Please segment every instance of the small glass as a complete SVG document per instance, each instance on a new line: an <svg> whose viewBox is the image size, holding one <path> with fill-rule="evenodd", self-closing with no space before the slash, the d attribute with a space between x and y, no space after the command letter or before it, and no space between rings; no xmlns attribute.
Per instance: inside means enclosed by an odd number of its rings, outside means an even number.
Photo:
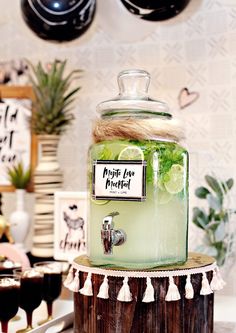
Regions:
<svg viewBox="0 0 236 333"><path fill-rule="evenodd" d="M43 273L44 276L43 281L43 300L46 302L47 306L47 318L39 323L39 325L49 321L53 318L52 314L53 310L53 303L60 295L62 287L62 264L61 262L53 261L46 261L44 262L39 262L34 264L35 269Z"/></svg>
<svg viewBox="0 0 236 333"><path fill-rule="evenodd" d="M26 313L27 323L27 327L23 329L17 331L17 333L23 333L31 331L33 327L32 326L33 311L39 306L42 300L43 294L43 273L39 272L34 268L29 268L24 270L15 270L14 272L20 279L20 300L19 305Z"/></svg>
<svg viewBox="0 0 236 333"><path fill-rule="evenodd" d="M0 275L0 314L1 328L2 332L7 333L8 333L8 324L9 320L15 316L18 310L19 304L20 283L18 277L14 275Z"/></svg>

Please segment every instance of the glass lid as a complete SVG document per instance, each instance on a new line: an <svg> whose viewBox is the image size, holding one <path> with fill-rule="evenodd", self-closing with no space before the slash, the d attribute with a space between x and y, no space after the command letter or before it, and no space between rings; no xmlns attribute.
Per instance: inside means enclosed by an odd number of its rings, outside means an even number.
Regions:
<svg viewBox="0 0 236 333"><path fill-rule="evenodd" d="M133 69L131 70L124 70L118 74L118 80L119 92L118 96L113 99L102 102L97 106L97 111L101 114L102 118L109 117L128 117L126 116L133 117L143 117L147 116L158 117L163 116L168 118L172 117L169 111L168 105L166 103L153 99L148 96L148 90L150 82L150 74L144 70Z"/></svg>

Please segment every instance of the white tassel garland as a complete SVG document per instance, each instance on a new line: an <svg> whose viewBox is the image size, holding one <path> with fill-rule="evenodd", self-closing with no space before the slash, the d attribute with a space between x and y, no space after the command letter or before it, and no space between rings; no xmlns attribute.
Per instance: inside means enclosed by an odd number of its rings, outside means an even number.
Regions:
<svg viewBox="0 0 236 333"><path fill-rule="evenodd" d="M208 295L214 292L212 290L211 288L205 272L203 273L202 274L202 286L200 291L200 295Z"/></svg>
<svg viewBox="0 0 236 333"><path fill-rule="evenodd" d="M213 271L213 276L212 280L210 284L211 289L214 291L218 291L222 289L225 285L226 284L222 278L218 267Z"/></svg>
<svg viewBox="0 0 236 333"><path fill-rule="evenodd" d="M149 277L147 277L146 280L146 290L145 290L142 302L149 303L149 302L153 302L155 300L154 295L154 288L151 282L151 278Z"/></svg>
<svg viewBox="0 0 236 333"><path fill-rule="evenodd" d="M174 282L174 280L172 276L170 276L169 279L169 285L167 293L165 299L167 301L175 301L180 299L181 298L178 288Z"/></svg>
<svg viewBox="0 0 236 333"><path fill-rule="evenodd" d="M78 292L80 287L79 275L79 271L76 271L75 274L73 281L69 284L67 284L67 288L71 291L74 292Z"/></svg>
<svg viewBox="0 0 236 333"><path fill-rule="evenodd" d="M191 276L189 275L187 275L185 287L185 298L188 299L193 299L194 295L194 291L191 281Z"/></svg>
<svg viewBox="0 0 236 333"><path fill-rule="evenodd" d="M70 285L74 278L73 273L73 268L71 265L71 268L70 268L67 276L66 279L65 279L63 284L66 288Z"/></svg>
<svg viewBox="0 0 236 333"><path fill-rule="evenodd" d="M110 298L109 297L108 289L109 291L108 279L106 275L105 274L104 279L100 287L99 292L97 295L98 298L106 299Z"/></svg>
<svg viewBox="0 0 236 333"><path fill-rule="evenodd" d="M68 289L73 292L80 292L80 294L87 296L93 296L92 275L91 271L88 273L84 283L84 286L80 290L79 270L71 266L63 284ZM202 277L200 295L207 295L211 294L215 291L221 290L226 284L221 276L219 268L216 266L213 270L213 275L210 283L208 280L206 271L202 273ZM169 284L167 292L165 298L166 301L176 301L182 299L178 289L173 276L169 276ZM123 284L118 294L117 299L122 302L131 302L133 297L128 283L129 277L127 276L123 278ZM146 288L144 292L142 302L146 303L155 302L155 291L152 283L152 279L148 276L146 276ZM104 275L103 281L100 286L99 291L97 295L98 298L109 299L109 289L108 276ZM186 299L194 299L194 290L193 286L191 282L191 273L186 271L185 296Z"/></svg>
<svg viewBox="0 0 236 333"><path fill-rule="evenodd" d="M132 295L129 288L128 281L128 277L125 277L123 281L123 285L120 290L117 297L117 300L124 302L128 302L132 301Z"/></svg>
<svg viewBox="0 0 236 333"><path fill-rule="evenodd" d="M79 291L82 295L91 296L93 295L92 284L91 277L91 273L88 273L87 277L84 284L83 289L82 287Z"/></svg>

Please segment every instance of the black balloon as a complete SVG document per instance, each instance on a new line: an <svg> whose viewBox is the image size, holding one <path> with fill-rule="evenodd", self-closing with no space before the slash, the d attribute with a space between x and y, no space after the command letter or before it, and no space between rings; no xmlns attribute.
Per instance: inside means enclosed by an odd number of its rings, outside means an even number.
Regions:
<svg viewBox="0 0 236 333"><path fill-rule="evenodd" d="M96 0L21 0L21 8L23 17L29 28L37 34L42 39L60 42L72 40L79 37L88 29L92 22L94 17L96 5Z"/></svg>
<svg viewBox="0 0 236 333"><path fill-rule="evenodd" d="M123 4L132 14L136 15L140 18L145 20L154 21L160 21L164 20L169 19L177 15L186 7L190 0L120 0Z"/></svg>

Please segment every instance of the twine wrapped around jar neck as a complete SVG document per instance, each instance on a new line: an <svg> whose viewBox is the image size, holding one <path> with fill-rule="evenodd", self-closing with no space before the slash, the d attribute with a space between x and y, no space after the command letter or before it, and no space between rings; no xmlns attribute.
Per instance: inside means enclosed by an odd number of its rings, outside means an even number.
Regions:
<svg viewBox="0 0 236 333"><path fill-rule="evenodd" d="M184 139L184 133L183 129L181 125L178 120L172 119L150 118L121 118L117 118L109 119L100 119L95 122L93 130L93 139L95 143L101 142L102 141L122 139L135 140L158 140L179 142Z"/></svg>

